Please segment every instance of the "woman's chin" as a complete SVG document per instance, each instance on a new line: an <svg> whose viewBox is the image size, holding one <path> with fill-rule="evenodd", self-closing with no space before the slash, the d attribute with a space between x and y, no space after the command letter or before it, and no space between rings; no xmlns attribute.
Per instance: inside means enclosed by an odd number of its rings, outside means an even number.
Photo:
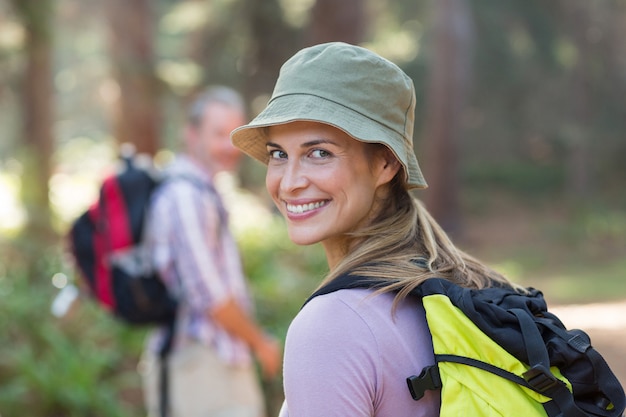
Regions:
<svg viewBox="0 0 626 417"><path fill-rule="evenodd" d="M298 233L289 233L289 237L292 242L297 245L304 246L312 245L317 243L320 241L317 239L313 238L310 236L306 236L302 234Z"/></svg>

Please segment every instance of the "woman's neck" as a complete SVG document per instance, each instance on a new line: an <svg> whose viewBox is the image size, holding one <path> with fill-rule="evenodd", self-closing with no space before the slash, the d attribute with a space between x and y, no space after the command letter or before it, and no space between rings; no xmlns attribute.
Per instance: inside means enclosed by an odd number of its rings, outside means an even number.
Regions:
<svg viewBox="0 0 626 417"><path fill-rule="evenodd" d="M348 252L348 244L346 238L335 238L327 239L321 243L324 249L328 265L330 271L334 270L339 264L346 256Z"/></svg>

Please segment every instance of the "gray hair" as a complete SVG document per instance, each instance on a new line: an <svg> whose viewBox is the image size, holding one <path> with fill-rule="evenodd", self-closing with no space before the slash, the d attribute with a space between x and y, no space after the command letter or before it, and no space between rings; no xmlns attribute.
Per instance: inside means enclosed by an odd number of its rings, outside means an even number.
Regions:
<svg viewBox="0 0 626 417"><path fill-rule="evenodd" d="M239 110L243 113L245 113L245 106L243 98L239 93L230 87L222 86L211 86L202 91L195 99L189 107L187 115L187 122L192 125L196 126L200 123L207 106L213 103L220 103Z"/></svg>

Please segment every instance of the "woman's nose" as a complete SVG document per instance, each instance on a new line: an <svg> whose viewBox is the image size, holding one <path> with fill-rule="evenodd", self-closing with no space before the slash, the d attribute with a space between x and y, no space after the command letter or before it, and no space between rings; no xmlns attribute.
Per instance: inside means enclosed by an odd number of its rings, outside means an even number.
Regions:
<svg viewBox="0 0 626 417"><path fill-rule="evenodd" d="M283 173L280 184L281 190L284 192L292 192L292 191L304 188L308 185L309 182L306 173L300 163L297 161L290 160L287 164Z"/></svg>

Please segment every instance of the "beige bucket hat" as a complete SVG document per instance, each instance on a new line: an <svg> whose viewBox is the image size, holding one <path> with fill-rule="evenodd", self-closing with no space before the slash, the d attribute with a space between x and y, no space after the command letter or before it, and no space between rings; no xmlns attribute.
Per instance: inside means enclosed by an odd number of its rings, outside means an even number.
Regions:
<svg viewBox="0 0 626 417"><path fill-rule="evenodd" d="M408 188L427 188L415 154L412 140L415 112L415 92L412 80L396 65L367 49L340 42L332 42L302 49L282 65L271 99L266 108L248 124L234 130L231 134L233 144L247 154L267 165L269 156L266 147L265 127L297 121L316 121L339 128L355 139L364 142L384 144L389 147L404 167Z"/></svg>

